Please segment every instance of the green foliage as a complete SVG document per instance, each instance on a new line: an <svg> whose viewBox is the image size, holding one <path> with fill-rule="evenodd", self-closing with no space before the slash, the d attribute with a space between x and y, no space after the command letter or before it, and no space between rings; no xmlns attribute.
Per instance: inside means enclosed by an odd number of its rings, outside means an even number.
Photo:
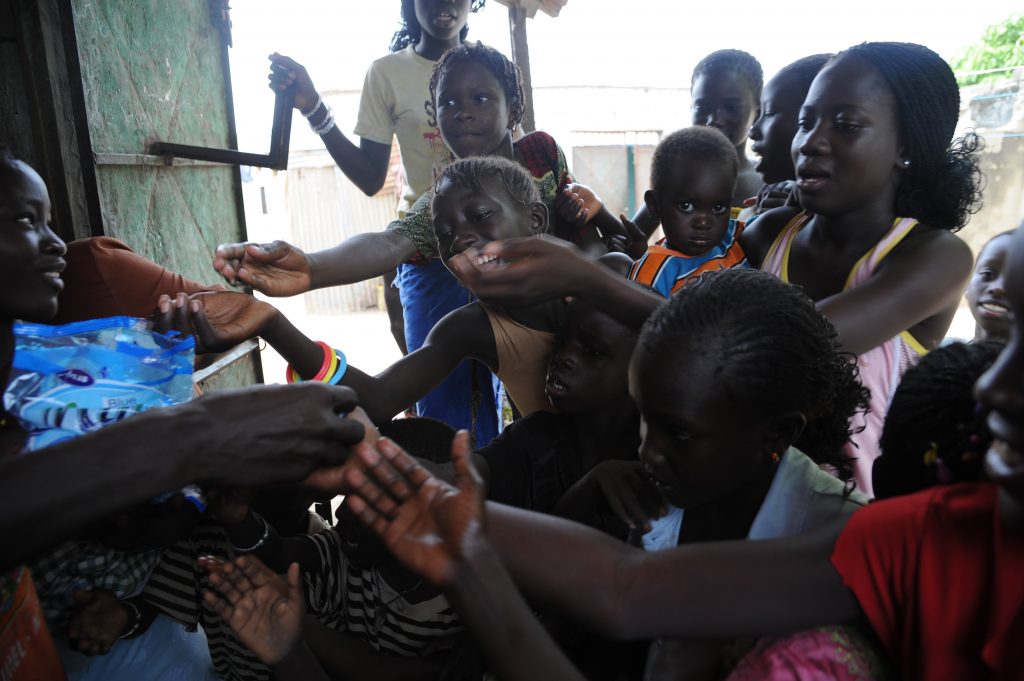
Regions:
<svg viewBox="0 0 1024 681"><path fill-rule="evenodd" d="M993 73L965 76L959 74L1016 66L1024 66L1024 15L1013 15L1003 22L987 28L978 42L965 48L951 63L954 72L958 74L958 82L961 87L987 81L1007 79L1013 71L1001 71Z"/></svg>

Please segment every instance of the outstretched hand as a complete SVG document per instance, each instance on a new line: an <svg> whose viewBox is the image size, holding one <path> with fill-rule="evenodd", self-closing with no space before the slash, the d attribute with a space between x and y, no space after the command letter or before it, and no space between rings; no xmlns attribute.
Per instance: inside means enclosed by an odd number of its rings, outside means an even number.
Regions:
<svg viewBox="0 0 1024 681"><path fill-rule="evenodd" d="M250 286L266 295L274 297L286 297L308 292L311 287L311 268L308 256L301 250L283 241L275 241L269 244L241 243L221 244L216 249L213 266L229 284Z"/></svg>
<svg viewBox="0 0 1024 681"><path fill-rule="evenodd" d="M206 591L202 598L232 630L241 642L247 647L266 665L275 665L287 656L299 642L302 632L302 621L305 609L298 563L289 565L286 582L254 556L242 556L229 563L207 556L198 558L198 564L209 573L209 581L216 591Z"/></svg>
<svg viewBox="0 0 1024 681"><path fill-rule="evenodd" d="M196 353L223 352L246 340L258 336L278 315L276 308L247 294L227 291L212 291L193 294L190 298L181 292L173 299L166 295L160 297L154 319L155 328L162 332L173 330L196 337Z"/></svg>
<svg viewBox="0 0 1024 681"><path fill-rule="evenodd" d="M560 188L554 200L554 207L560 218L567 223L581 226L587 223L603 209L603 203L590 187L571 181L567 173L563 173L560 183Z"/></svg>
<svg viewBox="0 0 1024 681"><path fill-rule="evenodd" d="M490 242L481 251L472 247L450 259L447 264L464 284L480 299L528 305L555 298L578 295L586 289L584 280L588 273L599 266L569 242L550 236L519 238Z"/></svg>
<svg viewBox="0 0 1024 681"><path fill-rule="evenodd" d="M289 87L294 86L295 93L294 106L305 114L309 114L317 102L318 94L305 67L291 58L275 52L268 57L271 63L271 70L268 76L269 86L275 93L285 90Z"/></svg>
<svg viewBox="0 0 1024 681"><path fill-rule="evenodd" d="M468 432L460 431L453 440L451 449L455 480L454 486L435 477L389 439L381 438L373 448L362 444L355 452L359 463L346 472L345 481L351 490L350 507L359 519L379 535L391 552L410 569L420 574L436 586L444 588L454 583L460 562L465 559L470 548L483 540L484 496L481 479L471 464Z"/></svg>
<svg viewBox="0 0 1024 681"><path fill-rule="evenodd" d="M607 245L610 252L622 252L634 260L640 259L648 250L648 237L637 225L623 214L620 214L619 219L622 225L624 233L612 235L608 240Z"/></svg>

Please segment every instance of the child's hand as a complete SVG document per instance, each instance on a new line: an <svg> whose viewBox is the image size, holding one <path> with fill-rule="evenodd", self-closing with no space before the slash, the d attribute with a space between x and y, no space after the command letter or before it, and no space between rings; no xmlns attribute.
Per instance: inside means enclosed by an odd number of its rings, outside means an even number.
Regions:
<svg viewBox="0 0 1024 681"><path fill-rule="evenodd" d="M563 174L560 183L561 187L556 196L554 206L560 218L566 222L579 226L586 224L602 210L603 203L590 188L585 185L569 182L568 174Z"/></svg>
<svg viewBox="0 0 1024 681"><path fill-rule="evenodd" d="M482 251L472 247L450 259L448 265L462 282L478 297L485 300L514 302L519 305L529 305L556 298L581 294L588 268L596 268L597 264L568 242L553 236L519 238L490 242Z"/></svg>
<svg viewBox="0 0 1024 681"><path fill-rule="evenodd" d="M238 638L266 665L275 665L287 656L299 642L302 632L302 621L305 609L298 563L289 565L286 582L253 556L241 556L230 562L222 562L210 557L199 557L198 564L209 573L209 581L216 591L206 591L202 598L232 630Z"/></svg>
<svg viewBox="0 0 1024 681"><path fill-rule="evenodd" d="M293 296L309 291L311 287L311 267L308 256L301 250L283 241L275 241L268 244L242 243L222 244L217 247L213 265L226 281L233 285L248 285L268 296L277 297Z"/></svg>
<svg viewBox="0 0 1024 681"><path fill-rule="evenodd" d="M106 654L124 631L129 619L129 613L114 593L108 590L78 590L72 596L76 606L68 627L68 636L71 648L89 656Z"/></svg>
<svg viewBox="0 0 1024 681"><path fill-rule="evenodd" d="M791 206L800 207L797 198L797 194L794 190L796 184L790 180L763 186L756 197L754 204L756 207L755 214L758 215L771 209L786 206Z"/></svg>
<svg viewBox="0 0 1024 681"><path fill-rule="evenodd" d="M268 57L271 62L271 70L268 76L269 86L275 93L284 90L293 85L295 92L294 106L305 114L309 114L317 102L318 94L304 66L290 58L279 54L275 52Z"/></svg>
<svg viewBox="0 0 1024 681"><path fill-rule="evenodd" d="M236 525L244 521L250 512L254 492L249 488L239 488L217 487L206 491L207 505L207 514L214 518L220 523L227 526Z"/></svg>
<svg viewBox="0 0 1024 681"><path fill-rule="evenodd" d="M173 299L166 295L160 297L156 314L155 325L158 331L176 330L181 333L195 335L197 343L196 353L223 352L248 339L257 337L279 313L274 307L247 294L227 291L212 291L193 294L191 298L180 293Z"/></svg>
<svg viewBox="0 0 1024 681"><path fill-rule="evenodd" d="M598 490L614 514L631 529L641 528L645 533L650 530L649 520L662 517L668 511L657 490L645 475L640 462L608 460L596 465L586 476L588 482Z"/></svg>
<svg viewBox="0 0 1024 681"><path fill-rule="evenodd" d="M471 464L468 433L461 430L452 442L452 459L456 485L450 485L433 476L389 439L381 438L374 449L361 444L355 452L359 465L348 470L345 479L353 493L348 502L355 515L381 537L388 549L408 567L440 588L451 586L457 578L458 566L473 548L483 541L484 498L481 479Z"/></svg>
<svg viewBox="0 0 1024 681"><path fill-rule="evenodd" d="M638 226L621 213L619 219L623 227L624 233L612 235L608 240L607 244L609 252L622 252L634 260L640 259L648 250L648 238Z"/></svg>

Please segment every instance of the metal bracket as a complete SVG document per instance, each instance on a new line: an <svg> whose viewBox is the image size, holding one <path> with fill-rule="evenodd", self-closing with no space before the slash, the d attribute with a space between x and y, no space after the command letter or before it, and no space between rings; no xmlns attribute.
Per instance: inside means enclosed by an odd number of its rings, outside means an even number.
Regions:
<svg viewBox="0 0 1024 681"><path fill-rule="evenodd" d="M294 98L294 90L291 88L278 92L276 96L269 154L264 155L234 150L178 144L166 142L155 142L149 145L149 154L171 158L178 157L231 165L263 167L278 170L287 169Z"/></svg>

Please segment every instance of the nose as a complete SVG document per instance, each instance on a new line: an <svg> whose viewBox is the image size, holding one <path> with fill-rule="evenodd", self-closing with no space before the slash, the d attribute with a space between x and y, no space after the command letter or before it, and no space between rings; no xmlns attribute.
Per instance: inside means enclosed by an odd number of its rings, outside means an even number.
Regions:
<svg viewBox="0 0 1024 681"><path fill-rule="evenodd" d="M452 248L453 254L458 254L463 252L475 244L478 240L477 236L472 233L458 234L453 241Z"/></svg>
<svg viewBox="0 0 1024 681"><path fill-rule="evenodd" d="M45 225L43 235L40 244L40 249L43 254L60 257L66 253L66 243L51 229L49 225Z"/></svg>
<svg viewBox="0 0 1024 681"><path fill-rule="evenodd" d="M792 149L801 155L808 156L815 156L822 155L828 152L828 142L819 125L817 124L809 130L799 130L793 138Z"/></svg>
<svg viewBox="0 0 1024 681"><path fill-rule="evenodd" d="M761 127L763 119L763 116L759 115L748 132L748 138L754 141L759 141L763 139Z"/></svg>
<svg viewBox="0 0 1024 681"><path fill-rule="evenodd" d="M472 119L472 112L467 111L465 107L460 106L455 115L455 119L460 122Z"/></svg>
<svg viewBox="0 0 1024 681"><path fill-rule="evenodd" d="M562 351L556 357L556 364L561 367L569 371L575 370L576 360L570 352Z"/></svg>
<svg viewBox="0 0 1024 681"><path fill-rule="evenodd" d="M999 275L987 284L986 292L994 297L1005 297L1006 292L1004 286L1004 279L1002 275Z"/></svg>

